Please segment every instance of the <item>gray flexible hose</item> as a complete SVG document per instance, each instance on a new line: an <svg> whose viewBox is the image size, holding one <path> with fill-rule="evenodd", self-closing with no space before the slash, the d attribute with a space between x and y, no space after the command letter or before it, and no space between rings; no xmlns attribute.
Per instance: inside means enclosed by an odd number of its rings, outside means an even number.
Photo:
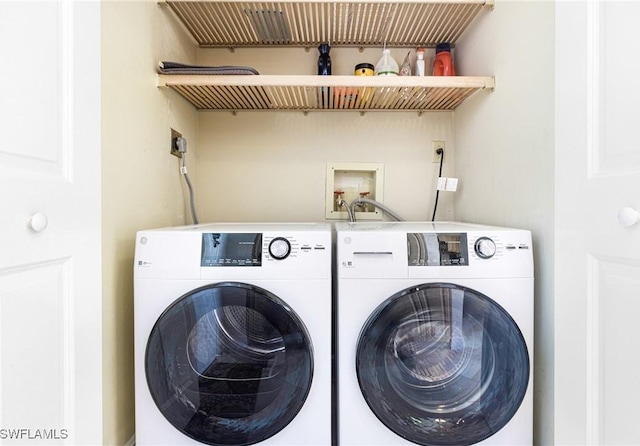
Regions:
<svg viewBox="0 0 640 446"><path fill-rule="evenodd" d="M397 221L403 221L403 218L402 218L392 210L381 203L377 202L377 201L365 198L357 198L351 202L350 207L351 213L353 216L353 221L355 221L355 207L359 204L371 204L380 209L385 213Z"/></svg>
<svg viewBox="0 0 640 446"><path fill-rule="evenodd" d="M341 207L345 207L346 210L349 218L349 222L355 222L355 217L353 212L348 204L344 199L340 199L337 204Z"/></svg>

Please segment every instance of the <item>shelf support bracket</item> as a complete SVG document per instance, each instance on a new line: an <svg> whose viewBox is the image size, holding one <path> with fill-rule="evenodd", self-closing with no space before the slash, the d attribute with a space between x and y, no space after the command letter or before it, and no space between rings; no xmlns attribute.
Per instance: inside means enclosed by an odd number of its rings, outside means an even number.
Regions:
<svg viewBox="0 0 640 446"><path fill-rule="evenodd" d="M488 90L494 91L495 89L495 76L491 76L490 80L486 83L484 89L490 89Z"/></svg>
<svg viewBox="0 0 640 446"><path fill-rule="evenodd" d="M167 84L166 83L163 78L161 78L158 74L157 77L157 87L160 88L168 88Z"/></svg>

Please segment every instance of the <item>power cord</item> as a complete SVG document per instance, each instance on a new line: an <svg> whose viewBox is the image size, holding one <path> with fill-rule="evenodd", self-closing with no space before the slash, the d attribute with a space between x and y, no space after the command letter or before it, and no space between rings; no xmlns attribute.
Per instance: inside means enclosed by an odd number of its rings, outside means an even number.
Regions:
<svg viewBox="0 0 640 446"><path fill-rule="evenodd" d="M195 197L193 188L192 184L188 175L186 164L186 156L187 146L186 139L180 136L176 138L175 143L178 150L182 155L181 158L181 166L180 170L184 177L189 191L189 196L190 208L192 219L193 224L197 224L199 223L195 207Z"/></svg>
<svg viewBox="0 0 640 446"><path fill-rule="evenodd" d="M444 149L440 148L436 149L436 154L440 155L439 171L438 178L442 177L442 173L444 156ZM435 221L435 219L437 208L440 190L436 187L436 194L433 212L432 217L432 221Z"/></svg>

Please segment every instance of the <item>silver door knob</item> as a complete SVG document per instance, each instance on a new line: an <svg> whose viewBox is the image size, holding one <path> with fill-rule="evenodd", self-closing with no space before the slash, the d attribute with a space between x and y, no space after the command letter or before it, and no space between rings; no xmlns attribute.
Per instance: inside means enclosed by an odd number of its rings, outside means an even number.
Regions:
<svg viewBox="0 0 640 446"><path fill-rule="evenodd" d="M630 207L625 207L620 209L617 215L618 222L623 226L630 227L636 224L640 219L640 212Z"/></svg>
<svg viewBox="0 0 640 446"><path fill-rule="evenodd" d="M37 212L30 217L29 222L29 226L33 231L37 232L41 232L47 228L48 222L46 215L40 212Z"/></svg>

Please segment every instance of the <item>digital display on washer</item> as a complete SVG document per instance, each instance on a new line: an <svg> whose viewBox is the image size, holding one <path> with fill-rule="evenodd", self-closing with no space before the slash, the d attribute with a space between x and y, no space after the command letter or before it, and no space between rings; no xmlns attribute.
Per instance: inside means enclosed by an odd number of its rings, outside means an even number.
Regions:
<svg viewBox="0 0 640 446"><path fill-rule="evenodd" d="M467 233L407 233L408 257L408 266L464 266L468 265L468 256Z"/></svg>
<svg viewBox="0 0 640 446"><path fill-rule="evenodd" d="M201 261L201 267L216 267L239 266L250 267L261 266L262 244L262 233L203 233L202 238Z"/></svg>

